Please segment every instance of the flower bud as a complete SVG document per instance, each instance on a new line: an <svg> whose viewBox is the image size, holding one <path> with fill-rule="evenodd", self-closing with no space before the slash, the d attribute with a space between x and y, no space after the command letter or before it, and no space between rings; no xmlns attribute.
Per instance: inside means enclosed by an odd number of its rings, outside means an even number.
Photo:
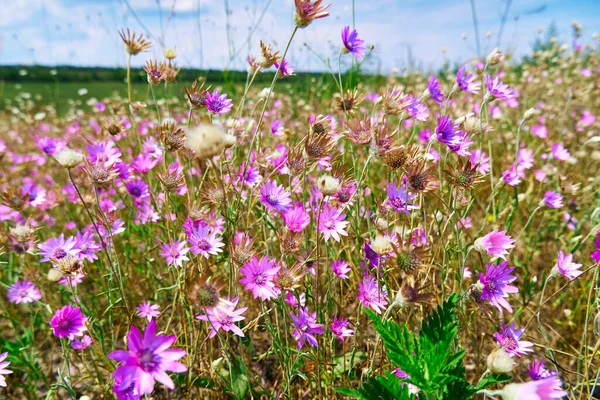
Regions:
<svg viewBox="0 0 600 400"><path fill-rule="evenodd" d="M534 108L529 108L524 114L523 118L525 121L529 121L530 120L535 116L540 114L540 111Z"/></svg>
<svg viewBox="0 0 600 400"><path fill-rule="evenodd" d="M339 179L328 175L323 175L325 176L320 177L318 181L318 187L321 192L325 195L333 195L339 192L343 188Z"/></svg>
<svg viewBox="0 0 600 400"><path fill-rule="evenodd" d="M495 348L490 354L487 359L487 367L492 373L497 374L509 373L512 371L514 364L512 359L504 348Z"/></svg>
<svg viewBox="0 0 600 400"><path fill-rule="evenodd" d="M497 49L499 48L496 48L487 56L486 61L491 66L499 64L504 58L504 56L502 52Z"/></svg>
<svg viewBox="0 0 600 400"><path fill-rule="evenodd" d="M84 155L72 149L67 148L58 153L54 157L59 163L63 167L69 169L73 168L82 163L85 159Z"/></svg>

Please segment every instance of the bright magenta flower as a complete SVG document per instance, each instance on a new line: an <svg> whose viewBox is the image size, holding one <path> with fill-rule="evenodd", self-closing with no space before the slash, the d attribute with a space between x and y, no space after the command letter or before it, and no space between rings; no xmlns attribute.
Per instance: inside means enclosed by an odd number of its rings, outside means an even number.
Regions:
<svg viewBox="0 0 600 400"><path fill-rule="evenodd" d="M274 284L274 277L281 267L277 263L275 259L270 259L266 256L264 256L259 260L255 255L250 261L244 264L240 271L244 276L239 282L245 285L245 289L252 291L254 298L260 297L263 301L278 297L278 292Z"/></svg>
<svg viewBox="0 0 600 400"><path fill-rule="evenodd" d="M571 281L580 276L584 272L579 270L582 266L582 264L573 263L573 254L565 254L561 249L558 254L557 261L555 265L552 270L552 274L556 275L560 274L566 277Z"/></svg>
<svg viewBox="0 0 600 400"><path fill-rule="evenodd" d="M514 240L508 235L506 235L506 231L498 231L497 229L476 240L474 246L477 251L484 251L491 256L501 258L505 260L509 250L514 248Z"/></svg>

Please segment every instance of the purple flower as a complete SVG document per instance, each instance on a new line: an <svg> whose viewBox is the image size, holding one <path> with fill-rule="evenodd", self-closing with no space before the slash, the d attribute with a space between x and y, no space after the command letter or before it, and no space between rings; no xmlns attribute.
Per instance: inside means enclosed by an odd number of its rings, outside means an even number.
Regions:
<svg viewBox="0 0 600 400"><path fill-rule="evenodd" d="M298 317L292 313L290 313L293 320L294 329L292 335L298 342L298 349L299 351L307 340L311 346L318 347L318 343L315 334L324 334L325 332L323 326L325 325L316 323L316 311L310 314L306 308L298 308Z"/></svg>
<svg viewBox="0 0 600 400"><path fill-rule="evenodd" d="M0 354L0 387L7 387L6 380L4 376L5 375L11 374L14 372L5 368L9 365L10 365L10 362L4 360L7 358L8 354L7 352Z"/></svg>
<svg viewBox="0 0 600 400"><path fill-rule="evenodd" d="M115 380L114 385L112 389L113 392L116 396L118 400L138 400L143 396L136 390L136 386L133 381L127 386L121 386L122 380L123 382L123 377L115 377L114 380Z"/></svg>
<svg viewBox="0 0 600 400"><path fill-rule="evenodd" d="M334 207L330 207L326 204L323 208L320 214L318 224L318 231L322 233L327 242L332 236L334 240L338 242L340 241L340 236L347 236L345 229L350 222L345 221L346 214L343 214L341 211Z"/></svg>
<svg viewBox="0 0 600 400"><path fill-rule="evenodd" d="M571 156L569 152L562 144L557 143L552 145L552 154L554 158L561 161L565 161L569 160Z"/></svg>
<svg viewBox="0 0 600 400"><path fill-rule="evenodd" d="M365 274L361 283L359 281L359 292L357 299L361 301L362 305L370 308L378 314L381 314L388 302L388 294L384 289L379 287L374 277Z"/></svg>
<svg viewBox="0 0 600 400"><path fill-rule="evenodd" d="M160 310L159 312L160 305L156 304L152 304L144 300L136 309L138 312L138 316L145 318L150 322L154 318L158 317L160 314Z"/></svg>
<svg viewBox="0 0 600 400"><path fill-rule="evenodd" d="M208 259L210 255L215 255L222 252L221 247L225 246L220 236L217 236L217 231L214 231L206 225L200 225L194 228L193 228L189 236L190 248L193 254L197 255L200 254L207 259Z"/></svg>
<svg viewBox="0 0 600 400"><path fill-rule="evenodd" d="M546 191L544 197L544 203L547 207L556 209L559 208L563 207L563 196L559 193L552 191Z"/></svg>
<svg viewBox="0 0 600 400"><path fill-rule="evenodd" d="M584 273L578 269L582 267L582 264L573 263L573 254L565 254L561 249L558 254L557 261L555 265L552 270L552 274L556 275L560 274L566 277L571 281Z"/></svg>
<svg viewBox="0 0 600 400"><path fill-rule="evenodd" d="M510 312L512 312L512 308L506 299L510 293L517 293L519 288L509 285L512 282L516 280L516 277L509 274L514 270L514 267L507 268L508 262L505 261L497 265L487 263L485 274L479 273L480 282L476 285L481 291L481 300L487 300L501 312L503 307Z"/></svg>
<svg viewBox="0 0 600 400"><path fill-rule="evenodd" d="M428 87L427 89L431 97L436 103L441 104L443 100L444 97L441 91L439 82L436 78L435 76L430 76L429 80L428 81Z"/></svg>
<svg viewBox="0 0 600 400"><path fill-rule="evenodd" d="M341 49L342 53L347 54L349 53L354 55L359 62L363 59L365 53L364 40L359 39L357 31L355 29L350 32L350 28L351 27L347 26L343 28L341 36L343 44L342 43Z"/></svg>
<svg viewBox="0 0 600 400"><path fill-rule="evenodd" d="M557 375L557 371L550 371L545 369L543 360L538 361L534 360L529 366L528 370L528 374L531 379L535 381L552 377Z"/></svg>
<svg viewBox="0 0 600 400"><path fill-rule="evenodd" d="M85 335L80 339L74 339L71 344L71 347L75 350L79 350L77 351L83 350L90 346L92 343L93 345L93 340L89 335Z"/></svg>
<svg viewBox="0 0 600 400"><path fill-rule="evenodd" d="M141 179L138 179L127 182L126 188L130 195L137 199L142 199L146 198L150 196L149 188L147 184Z"/></svg>
<svg viewBox="0 0 600 400"><path fill-rule="evenodd" d="M516 186L520 183L521 183L522 174L522 170L514 165L512 165L510 169L502 172L502 176L504 181L510 186Z"/></svg>
<svg viewBox="0 0 600 400"><path fill-rule="evenodd" d="M410 210L418 208L418 206L412 202L416 197L416 195L409 192L404 184L397 186L396 182L392 182L387 185L387 191L388 199L386 203L390 205L396 212L403 214L410 214Z"/></svg>
<svg viewBox="0 0 600 400"><path fill-rule="evenodd" d="M421 121L425 121L429 116L429 111L425 105L421 104L416 96L409 94L403 99L403 103L407 104L405 107L405 109L412 118Z"/></svg>
<svg viewBox="0 0 600 400"><path fill-rule="evenodd" d="M165 371L180 373L188 371L186 366L176 361L185 356L186 352L181 349L169 349L174 343L176 339L175 335L167 336L163 334L156 335L156 323L154 320L149 323L143 336L136 327L132 326L127 338L128 351L120 350L114 351L107 356L120 364L113 374L115 381L119 378L118 390L126 390L133 384L136 392L140 394L149 394L154 390L155 380L172 390L176 387Z"/></svg>
<svg viewBox="0 0 600 400"><path fill-rule="evenodd" d="M344 342L346 337L352 337L354 333L354 330L348 328L349 322L348 320L341 317L336 316L333 320L329 327L331 331L340 341Z"/></svg>
<svg viewBox="0 0 600 400"><path fill-rule="evenodd" d="M474 93L474 94L478 93L480 88L481 84L480 82L474 82L475 78L473 72L465 76L465 67L460 67L457 73L456 80L457 86L462 90L469 93Z"/></svg>
<svg viewBox="0 0 600 400"><path fill-rule="evenodd" d="M600 263L600 231L597 236L597 241L596 239L595 244L597 248L591 255L591 257L595 262L596 263Z"/></svg>
<svg viewBox="0 0 600 400"><path fill-rule="evenodd" d="M79 308L68 305L56 311L50 322L51 327L52 326L54 335L59 338L66 337L70 340L73 340L77 336L82 336L87 329L85 324L86 324L88 318L84 316Z"/></svg>
<svg viewBox="0 0 600 400"><path fill-rule="evenodd" d="M514 97L513 90L508 87L508 85L504 84L500 81L498 77L492 79L490 75L486 75L485 80L487 88L489 94L495 98L499 98L501 99L508 100Z"/></svg>
<svg viewBox="0 0 600 400"><path fill-rule="evenodd" d="M452 149L458 149L461 143L461 132L458 128L458 124L454 124L449 116L442 116L439 120L435 131L437 139L439 142L443 143Z"/></svg>
<svg viewBox="0 0 600 400"><path fill-rule="evenodd" d="M243 161L240 166L239 172L237 175L239 184L250 188L254 187L261 182L262 178L259 171L259 167L252 165L248 165Z"/></svg>
<svg viewBox="0 0 600 400"><path fill-rule="evenodd" d="M62 142L58 139L53 138L49 137L44 137L37 140L38 147L47 155L53 155L58 153L62 150L64 146Z"/></svg>
<svg viewBox="0 0 600 400"><path fill-rule="evenodd" d="M79 257L86 260L92 262L98 258L95 253L101 251L101 246L95 242L94 238L94 234L88 231L83 233L77 231L76 238L76 246L79 250Z"/></svg>
<svg viewBox="0 0 600 400"><path fill-rule="evenodd" d="M31 303L37 301L41 299L42 295L41 291L31 282L26 280L18 281L11 285L9 287L7 291L7 297L9 301L15 304L26 303Z"/></svg>
<svg viewBox="0 0 600 400"><path fill-rule="evenodd" d="M261 202L270 210L278 211L283 212L287 211L292 201L289 193L285 191L282 185L277 185L276 181L267 180L263 186L261 186L260 191L261 196L260 197Z"/></svg>
<svg viewBox="0 0 600 400"><path fill-rule="evenodd" d="M43 257L39 262L46 262L52 259L60 260L68 255L76 255L81 251L76 246L76 239L73 237L68 237L65 241L64 235L62 234L58 237L49 239L45 242L38 245L40 253Z"/></svg>
<svg viewBox="0 0 600 400"><path fill-rule="evenodd" d="M232 109L233 103L231 99L228 99L226 94L220 94L219 90L215 89L212 94L209 92L206 93L206 106L209 111L216 114L223 114L228 112Z"/></svg>
<svg viewBox="0 0 600 400"><path fill-rule="evenodd" d="M240 271L244 276L239 282L244 285L246 290L251 290L255 299L259 297L264 301L278 296L278 292L274 284L273 280L280 268L275 259L270 259L266 256L264 256L259 260L255 255L250 261L244 264Z"/></svg>
<svg viewBox="0 0 600 400"><path fill-rule="evenodd" d="M281 63L277 62L274 63L274 66L277 68L279 77L285 77L294 75L294 67L290 65L288 61L284 59L283 59Z"/></svg>
<svg viewBox="0 0 600 400"><path fill-rule="evenodd" d="M190 249L186 247L186 242L177 240L170 239L170 243L163 242L161 246L161 251L160 255L165 259L168 265L175 265L173 266L181 267L184 261L189 261L189 258L185 255Z"/></svg>
<svg viewBox="0 0 600 400"><path fill-rule="evenodd" d="M499 343L502 348L506 350L509 355L519 357L525 353L534 351L529 347L533 347L533 343L526 341L521 341L520 338L524 332L524 328L515 330L515 325L514 323L506 327L503 322L501 332L496 332L494 336L495 340Z"/></svg>
<svg viewBox="0 0 600 400"><path fill-rule="evenodd" d="M525 169L529 169L533 167L534 162L534 158L533 151L529 149L524 148L520 148L518 152L517 157L517 166Z"/></svg>
<svg viewBox="0 0 600 400"><path fill-rule="evenodd" d="M235 309L239 300L239 297L234 298L231 302L228 297L222 305L205 310L206 314L203 314L196 316L197 319L209 322L211 330L209 334L209 338L216 336L217 331L221 329L226 332L231 331L235 334L241 337L244 337L244 332L234 323L246 319L242 315L249 307L243 307L236 310Z"/></svg>
<svg viewBox="0 0 600 400"><path fill-rule="evenodd" d="M352 271L349 265L346 261L339 259L340 260L333 261L331 266L333 271L336 276L342 279L349 279L348 273Z"/></svg>
<svg viewBox="0 0 600 400"><path fill-rule="evenodd" d="M477 167L477 172L483 175L487 174L490 170L490 162L489 164L490 158L484 152L478 149L474 149L471 153L470 157L469 157L472 168Z"/></svg>
<svg viewBox="0 0 600 400"><path fill-rule="evenodd" d="M283 214L283 218L285 222L288 229L294 232L300 232L304 230L309 224L311 219L309 214L305 212L301 204L297 204L292 210L288 211Z"/></svg>

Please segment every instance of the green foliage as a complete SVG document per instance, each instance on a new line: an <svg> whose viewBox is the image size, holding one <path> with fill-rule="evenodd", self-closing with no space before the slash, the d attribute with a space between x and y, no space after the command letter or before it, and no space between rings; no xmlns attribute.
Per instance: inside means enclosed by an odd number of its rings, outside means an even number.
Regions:
<svg viewBox="0 0 600 400"><path fill-rule="evenodd" d="M496 383L503 382L509 379L509 375L488 375L482 378L475 388L466 379L466 372L462 362L466 352L457 346L456 339L460 326L456 313L459 296L454 294L423 321L418 335L410 331L405 324L400 325L392 321L384 322L376 314L369 310L365 310L374 323L375 328L385 345L388 359L410 377L405 379L400 379L390 372L384 377L371 377L362 387L355 390L347 389L338 389L340 393L363 399L411 399L405 381L418 387L424 399L465 400L470 398L478 391Z"/></svg>

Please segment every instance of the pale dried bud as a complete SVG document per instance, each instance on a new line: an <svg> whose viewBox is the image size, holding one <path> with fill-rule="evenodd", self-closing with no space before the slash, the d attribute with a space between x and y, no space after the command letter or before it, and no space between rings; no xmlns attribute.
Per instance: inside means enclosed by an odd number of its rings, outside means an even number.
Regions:
<svg viewBox="0 0 600 400"><path fill-rule="evenodd" d="M321 192L325 195L334 195L339 192L343 188L339 179L328 175L323 175L325 176L320 177L318 181L318 187Z"/></svg>
<svg viewBox="0 0 600 400"><path fill-rule="evenodd" d="M486 61L489 65L493 66L499 64L504 58L504 56L502 52L497 48L496 48L487 56Z"/></svg>
<svg viewBox="0 0 600 400"><path fill-rule="evenodd" d="M509 373L513 370L514 363L512 359L508 353L504 348L496 348L490 354L487 359L487 367L491 372L495 374L500 374Z"/></svg>
<svg viewBox="0 0 600 400"><path fill-rule="evenodd" d="M524 114L523 118L525 121L529 121L530 120L535 116L540 114L540 111L534 108L529 108Z"/></svg>
<svg viewBox="0 0 600 400"><path fill-rule="evenodd" d="M223 128L213 125L205 124L201 124L196 127L188 130L186 133L186 147L195 152L197 157L201 159L207 159L215 156L221 153L226 148L232 147L236 141L235 137L226 133Z"/></svg>
<svg viewBox="0 0 600 400"><path fill-rule="evenodd" d="M72 149L66 148L59 153L53 156L59 163L63 167L69 169L73 168L81 164L85 159L84 155Z"/></svg>
<svg viewBox="0 0 600 400"><path fill-rule="evenodd" d="M390 237L387 235L377 235L371 242L369 245L373 251L380 255L384 255L388 254L393 250L392 247Z"/></svg>

